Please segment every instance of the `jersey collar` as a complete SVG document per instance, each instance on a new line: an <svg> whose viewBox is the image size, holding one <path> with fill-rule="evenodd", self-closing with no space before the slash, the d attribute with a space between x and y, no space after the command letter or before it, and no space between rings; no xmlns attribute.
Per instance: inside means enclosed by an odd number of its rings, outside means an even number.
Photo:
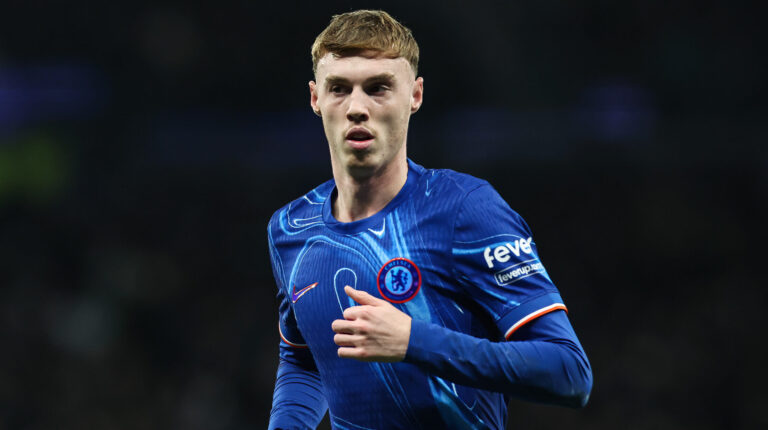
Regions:
<svg viewBox="0 0 768 430"><path fill-rule="evenodd" d="M406 182L395 197L381 210L372 216L359 220L347 223L338 221L332 214L332 202L336 189L335 182L332 180L333 185L323 205L323 220L328 228L338 233L347 234L354 234L364 231L369 228L375 228L381 225L383 219L403 201L407 198L415 187L418 181L425 169L408 158L408 174Z"/></svg>

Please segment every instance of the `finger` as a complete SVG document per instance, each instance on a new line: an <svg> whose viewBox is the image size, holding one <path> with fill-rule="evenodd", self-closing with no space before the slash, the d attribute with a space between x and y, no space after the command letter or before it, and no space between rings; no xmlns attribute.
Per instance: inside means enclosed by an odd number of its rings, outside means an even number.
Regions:
<svg viewBox="0 0 768 430"><path fill-rule="evenodd" d="M334 320L331 327L333 331L337 333L350 334L355 334L354 324L349 321L345 320Z"/></svg>
<svg viewBox="0 0 768 430"><path fill-rule="evenodd" d="M370 311L369 305L362 305L350 307L344 310L342 314L345 320L352 321L360 319L365 317Z"/></svg>
<svg viewBox="0 0 768 430"><path fill-rule="evenodd" d="M355 359L361 361L370 361L368 352L364 348L354 347L339 347L337 353L340 358L346 358Z"/></svg>
<svg viewBox="0 0 768 430"><path fill-rule="evenodd" d="M363 340L364 342L364 337L359 335L341 334L335 334L334 337L334 343L339 346L348 347L354 347L360 345Z"/></svg>
<svg viewBox="0 0 768 430"><path fill-rule="evenodd" d="M349 286L345 286L345 293L357 303L363 305L380 305L383 300L377 298L371 295L364 291L360 290L356 290Z"/></svg>

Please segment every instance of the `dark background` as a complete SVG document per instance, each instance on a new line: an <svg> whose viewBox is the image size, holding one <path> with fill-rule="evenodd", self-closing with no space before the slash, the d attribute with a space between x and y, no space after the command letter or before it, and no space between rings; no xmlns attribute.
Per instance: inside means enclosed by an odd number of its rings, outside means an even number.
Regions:
<svg viewBox="0 0 768 430"><path fill-rule="evenodd" d="M451 168L488 179L532 227L544 262L570 308L570 317L594 367L595 383L590 404L580 411L511 401L510 429L742 429L768 426L765 360L765 254L768 182L765 22L754 5L742 2L530 2L270 2L80 2L4 0L0 5L0 429L266 429L277 360L276 300L266 247L266 222L273 211L331 176L322 125L309 109L310 45L333 14L361 7L383 7L412 29L422 51L420 73L425 79L425 104L411 121L410 157L428 167Z"/></svg>

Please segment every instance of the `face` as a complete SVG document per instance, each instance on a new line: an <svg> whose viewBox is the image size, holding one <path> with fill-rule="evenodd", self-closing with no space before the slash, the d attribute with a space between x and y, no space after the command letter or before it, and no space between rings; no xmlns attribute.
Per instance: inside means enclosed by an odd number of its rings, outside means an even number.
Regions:
<svg viewBox="0 0 768 430"><path fill-rule="evenodd" d="M346 173L358 178L369 177L394 162L405 161L405 145L410 115L418 110L422 102L423 78L416 79L409 63L403 58L388 58L372 55L342 57L338 58L329 53L317 63L316 81L310 81L311 107L321 116L329 145L334 170L340 168Z"/></svg>

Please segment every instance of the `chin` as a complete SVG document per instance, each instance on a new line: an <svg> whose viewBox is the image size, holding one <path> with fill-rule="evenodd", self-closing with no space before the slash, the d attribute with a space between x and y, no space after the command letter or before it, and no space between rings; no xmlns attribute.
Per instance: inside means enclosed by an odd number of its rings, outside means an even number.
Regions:
<svg viewBox="0 0 768 430"><path fill-rule="evenodd" d="M380 161L379 163L371 153L364 153L362 154L348 154L344 164L346 170L355 178L363 178L372 176L377 171L380 166Z"/></svg>

